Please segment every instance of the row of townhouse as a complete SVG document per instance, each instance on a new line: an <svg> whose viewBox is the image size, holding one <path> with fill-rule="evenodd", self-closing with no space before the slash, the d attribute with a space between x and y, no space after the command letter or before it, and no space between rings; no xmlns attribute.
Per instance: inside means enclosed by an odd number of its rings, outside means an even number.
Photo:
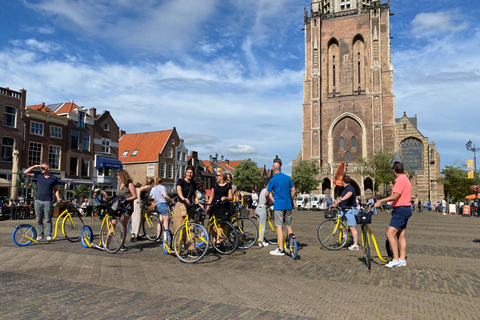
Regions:
<svg viewBox="0 0 480 320"><path fill-rule="evenodd" d="M119 128L108 110L98 115L95 108L88 109L71 102L48 105L42 104L26 106L26 90L22 89L18 92L5 88L0 88L0 109L2 122L0 126L0 131L2 138L2 149L0 165L0 177L12 184L12 174L14 150L18 150L20 179L24 178L21 173L30 166L43 163L49 164L52 174L56 175L64 185L66 192L65 197L72 197L71 192L75 185L82 184L88 185L94 188L105 186L110 194L114 193L117 187L116 170L122 168L122 164L118 159L118 148ZM0 188L1 195L11 197L11 188Z"/></svg>

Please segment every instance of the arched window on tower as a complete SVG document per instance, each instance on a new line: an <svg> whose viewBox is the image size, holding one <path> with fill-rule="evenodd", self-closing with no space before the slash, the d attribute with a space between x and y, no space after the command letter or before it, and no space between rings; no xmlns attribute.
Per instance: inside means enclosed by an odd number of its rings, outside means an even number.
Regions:
<svg viewBox="0 0 480 320"><path fill-rule="evenodd" d="M366 89L365 79L366 75L365 74L365 46L363 37L359 34L354 37L353 43L353 49L356 54L356 59L353 59L353 90L358 90L353 93L358 95L365 94L365 87Z"/></svg>
<svg viewBox="0 0 480 320"><path fill-rule="evenodd" d="M345 162L350 162L350 154L351 153L347 152L345 154Z"/></svg>
<svg viewBox="0 0 480 320"><path fill-rule="evenodd" d="M356 139L357 138L353 137L351 139L351 147L354 148L356 147Z"/></svg>
<svg viewBox="0 0 480 320"><path fill-rule="evenodd" d="M342 136L339 140L339 148L342 149L344 148L344 139Z"/></svg>
<svg viewBox="0 0 480 320"><path fill-rule="evenodd" d="M401 155L405 163L406 170L422 171L422 144L420 140L413 138L409 138L405 140L400 144L401 151Z"/></svg>
<svg viewBox="0 0 480 320"><path fill-rule="evenodd" d="M339 55L339 46L338 42L334 37L329 41L328 46L328 92L331 94L330 97L337 97L341 90L339 81L339 77L340 59L338 59Z"/></svg>

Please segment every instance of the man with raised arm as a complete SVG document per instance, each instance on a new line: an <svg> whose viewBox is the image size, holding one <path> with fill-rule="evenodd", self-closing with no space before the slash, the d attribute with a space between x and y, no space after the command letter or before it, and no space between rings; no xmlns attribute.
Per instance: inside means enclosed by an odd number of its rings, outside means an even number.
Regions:
<svg viewBox="0 0 480 320"><path fill-rule="evenodd" d="M408 221L412 214L411 199L411 189L412 189L410 181L404 173L403 163L395 161L392 167L393 172L396 178L392 192L392 193L389 197L382 199L375 203L375 207L379 208L382 202L392 201L391 205L392 209L392 218L386 232L386 236L390 244L394 259L385 265L388 268L406 267L406 239L405 234Z"/></svg>
<svg viewBox="0 0 480 320"><path fill-rule="evenodd" d="M58 178L50 173L50 167L46 164L42 164L40 165L35 165L25 170L23 174L35 178L37 182L37 190L35 198L35 204L34 204L37 223L38 235L36 240L42 240L44 234L43 217L45 216L47 235L47 239L48 241L52 239L52 228L53 206L53 190L58 202L61 202L57 185L58 181ZM34 168L40 168L42 173L31 173Z"/></svg>
<svg viewBox="0 0 480 320"><path fill-rule="evenodd" d="M292 208L295 195L295 188L290 177L281 172L281 160L277 157L274 161L272 168L274 175L270 180L265 196L273 203L274 216L277 233L278 248L270 252L270 254L280 256L284 255L285 253L283 249L284 247L283 243L284 239L283 232L283 226L287 227L288 234L293 236L292 221Z"/></svg>

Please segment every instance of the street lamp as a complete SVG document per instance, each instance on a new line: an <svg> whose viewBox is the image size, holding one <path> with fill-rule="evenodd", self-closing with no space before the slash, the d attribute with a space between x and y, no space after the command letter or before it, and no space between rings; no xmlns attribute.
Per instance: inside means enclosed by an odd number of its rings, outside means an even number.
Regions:
<svg viewBox="0 0 480 320"><path fill-rule="evenodd" d="M477 182L476 161L476 152L479 151L480 151L480 148L475 148L475 146L474 144L472 148L472 142L470 139L466 144L466 149L474 152L474 170L475 188L475 205L479 204L478 203L478 199Z"/></svg>

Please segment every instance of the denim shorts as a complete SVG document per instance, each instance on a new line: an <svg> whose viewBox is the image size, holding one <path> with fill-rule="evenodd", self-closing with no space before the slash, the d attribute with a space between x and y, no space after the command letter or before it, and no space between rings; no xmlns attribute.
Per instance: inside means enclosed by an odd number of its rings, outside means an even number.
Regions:
<svg viewBox="0 0 480 320"><path fill-rule="evenodd" d="M408 220L412 215L412 208L409 206L399 206L401 207L397 207L393 208L392 213L391 212L392 216L389 226L390 226L398 230L402 229L406 229L408 221Z"/></svg>
<svg viewBox="0 0 480 320"><path fill-rule="evenodd" d="M359 214L357 209L344 209L346 210L342 210L341 217L342 217L342 221L347 221L347 226L350 227L354 227L356 226L356 222L355 215Z"/></svg>
<svg viewBox="0 0 480 320"><path fill-rule="evenodd" d="M168 215L169 214L168 207L168 203L164 202L158 202L160 203L156 203L156 208L161 215L164 216Z"/></svg>

